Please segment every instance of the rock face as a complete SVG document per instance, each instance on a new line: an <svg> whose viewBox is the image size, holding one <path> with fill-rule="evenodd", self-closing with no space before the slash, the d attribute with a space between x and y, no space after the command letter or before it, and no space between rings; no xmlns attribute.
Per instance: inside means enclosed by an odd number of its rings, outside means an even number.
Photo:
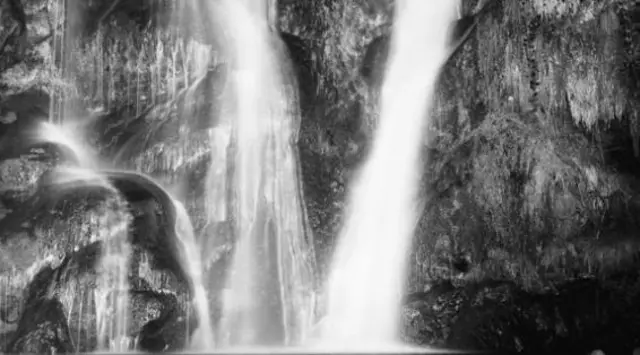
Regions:
<svg viewBox="0 0 640 355"><path fill-rule="evenodd" d="M57 300L49 300L41 299L31 304L26 308L25 313L26 317L19 323L15 338L7 347L7 351L11 353L41 353L45 354L56 353L70 353L75 351L74 347L71 341L71 335L70 330L65 321L65 314L61 303Z"/></svg>
<svg viewBox="0 0 640 355"><path fill-rule="evenodd" d="M87 352L96 349L98 332L96 328L96 309L93 305L95 297L99 297L96 282L101 243L95 243L68 255L57 267L45 267L34 277L24 296L24 311L7 349L11 352L32 352L36 349L45 349L48 354L52 346L57 352L78 351ZM164 328L177 327L178 331L169 332L161 350L174 350L183 348L188 328L184 321L179 321L179 317L187 319L183 302L178 302L178 297L184 299L184 290L175 289L171 291L167 284L159 289L156 281L155 290L151 283L156 280L145 280L150 276L145 274L137 275L133 274L130 281L131 287L130 308L134 316L129 331L132 338L137 337L140 344L140 349L154 351L148 345L149 329L153 324L157 328L156 333L163 332Z"/></svg>
<svg viewBox="0 0 640 355"><path fill-rule="evenodd" d="M177 219L172 202L166 193L148 178L139 175L117 172L107 176L120 194L92 185L49 186L35 176L37 188L5 218L0 220L0 284L3 290L0 301L3 343L12 352L56 351L65 352L70 349L81 351L92 351L96 347L95 310L93 303L98 291L96 287L102 244L106 240L116 238L128 239L134 246L129 283L133 294L146 297L133 297L131 309L138 311L130 330L131 338L137 335L148 345L147 338L159 332L164 334L166 348L172 350L180 349L184 346L188 327L185 321L192 287L182 266L185 258L176 234ZM153 321L158 330L150 336L144 325ZM159 304L155 310L147 304ZM18 155L19 160L28 158Z"/></svg>
<svg viewBox="0 0 640 355"><path fill-rule="evenodd" d="M428 292L409 295L405 307L405 325L404 336L410 342L449 349L470 350L497 350L516 353L537 354L546 352L559 353L588 353L595 349L601 349L606 353L630 353L640 344L640 339L634 330L639 322L637 305L632 301L638 291L640 276L635 270L610 276L606 281L593 278L574 280L559 286L555 289L532 293L513 283L500 281L488 281L456 288L449 284L440 284Z"/></svg>
<svg viewBox="0 0 640 355"><path fill-rule="evenodd" d="M414 343L450 348L499 349L520 352L631 351L637 344L635 317L640 311L631 301L636 295L635 259L639 251L638 155L638 55L637 4L628 1L464 0L457 33L464 41L444 68L432 117L434 123L425 146L425 204L411 257L404 339ZM232 246L231 238L206 238L211 235L227 235L228 224L208 225L205 187L212 141L226 139L210 133L224 115L222 91L228 72L221 61L203 63L197 58L220 45L209 35L220 29L191 24L180 41L168 24L176 1L92 1L76 5L63 26L60 1L0 0L0 60L0 290L0 348L18 352L89 351L95 347L95 309L91 309L95 290L96 256L102 243L119 223L127 223L134 251L130 273L131 337L137 337L139 349L150 351L180 350L198 319L187 310L190 288L177 261L170 209L159 196L121 181L119 193L79 188L55 199L38 190L39 177L52 168L66 163L64 153L46 146L23 150L33 128L47 118L86 117L94 142L106 159L151 175L182 194L198 235L206 242L211 280L221 280ZM282 39L289 52L298 81L302 119L298 136L303 185L320 265L328 264L351 174L366 155L375 121L375 107L388 50L392 2L385 0L352 1L325 0L310 2L280 2ZM64 26L81 39L79 47L66 42L54 30ZM70 72L73 91L58 79ZM70 99L86 110L63 106L62 99ZM210 280L209 290L220 288L219 283Z"/></svg>
<svg viewBox="0 0 640 355"><path fill-rule="evenodd" d="M112 177L118 194L94 187L55 188L49 191L41 190L41 176L58 165L74 163L64 160L64 154L49 147L28 147L37 124L49 119L65 119L65 115L88 116L81 128L97 133L92 141L103 155L121 167L129 167L156 176L166 184L188 181L186 203L198 233L212 233L206 224L204 187L211 145L210 129L218 124L216 117L224 114L219 93L225 84L227 70L223 64L211 62L210 70L198 70L198 56L216 46L209 36L194 27L185 42L159 40L176 45L163 53L157 52L155 36L171 36L162 18L149 15L165 6L146 2L132 5L125 2L92 2L70 9L57 8L62 2L41 3L11 0L1 4L18 5L17 11L33 22L32 16L41 16L56 22L65 10L67 33L81 38L79 47L53 34L53 41L28 42L27 52L14 46L20 33L11 33L11 45L0 50L10 50L12 62L2 62L0 89L0 200L8 217L0 220L0 278L2 314L2 348L18 352L39 351L92 351L96 345L95 315L96 279L101 243L124 224L128 226L128 237L133 246L130 280L131 308L135 314L129 336L137 338L139 349L153 351L184 349L189 330L194 330L198 318L187 312L191 289L179 259L185 259L176 246L175 216L165 198L130 179ZM286 34L281 39L294 60L303 105L308 111L315 92L314 74L310 72L312 55L299 38ZM230 246L222 244L215 271L220 274ZM54 80L64 74L79 90L75 93ZM57 323L49 323L47 307L64 314ZM48 59L59 65L60 72L40 71ZM46 73L36 84L20 81L33 73ZM28 309L43 315L32 322ZM45 29L29 27L28 31L40 31L50 36ZM130 46L130 52L122 50L121 44ZM64 101L84 107L81 111ZM95 58L104 58L106 62L95 63ZM24 18L13 18L19 25Z"/></svg>
<svg viewBox="0 0 640 355"><path fill-rule="evenodd" d="M633 259L638 252L637 239L629 233L638 227L637 219L629 216L639 207L634 198L639 192L636 177L620 174L622 164L606 152L607 148L633 150L628 139L625 148L605 141L612 134L603 129L596 133L588 130L599 122L615 122L614 116L625 122L633 116L634 88L619 72L634 71L638 61L627 64L629 45L622 39L637 32L627 21L638 10L634 6L615 1L586 5L579 9L553 1L508 2L504 1L466 1L462 3L463 16L460 28L471 28L472 32L454 53L443 72L431 117L433 125L425 152L429 160L425 163L426 208L419 223L414 256L416 261L410 280L415 291L444 276L433 272L440 260L466 259L472 266L466 280L487 277L505 278L532 288L542 287L549 281L611 271ZM367 106L375 105L388 52L389 36L385 34L371 41L362 60L361 73L368 86ZM597 98L576 91L580 86L572 81L574 76L590 81L592 68L594 81L587 86L603 88ZM562 65L570 54L590 63L578 67ZM460 276L455 267L446 267L448 279ZM629 135L632 125L622 129L617 125L617 134ZM599 103L589 107L571 103L582 100ZM602 139L598 145L589 142L596 135ZM601 50L605 55L593 57L594 50ZM585 34L597 32L599 40ZM591 67L600 62L601 71ZM467 24L472 17L474 26ZM553 58L552 63L542 58Z"/></svg>

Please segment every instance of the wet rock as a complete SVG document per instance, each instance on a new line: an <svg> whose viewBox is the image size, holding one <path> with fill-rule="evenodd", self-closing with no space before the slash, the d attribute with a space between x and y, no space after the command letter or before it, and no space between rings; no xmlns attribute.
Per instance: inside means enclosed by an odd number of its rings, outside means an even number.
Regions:
<svg viewBox="0 0 640 355"><path fill-rule="evenodd" d="M70 338L78 351L91 351L95 349L97 343L96 292L98 277L96 271L100 261L102 246L100 242L95 242L75 252L70 253L57 264L44 266L31 280L23 295L25 309L29 309L41 299L50 299L60 303L60 307L64 315L61 319L69 329ZM29 315L26 311L21 314L21 322Z"/></svg>
<svg viewBox="0 0 640 355"><path fill-rule="evenodd" d="M175 173L185 168L184 164L197 163L200 156L208 156L209 147L207 129L217 126L221 108L221 91L225 82L226 70L224 65L220 65L206 72L188 87L178 92L172 100L152 107L135 117L127 117L127 112L112 112L96 121L96 126L92 129L97 135L101 149L106 156L116 157L119 166L134 166L146 173L165 174Z"/></svg>
<svg viewBox="0 0 640 355"><path fill-rule="evenodd" d="M0 126L0 157L5 157L15 152L26 143L30 141L30 136L36 129L40 123L48 120L50 100L48 94L41 90L35 89L31 89L20 93L12 95L7 95L0 103L0 115L2 119Z"/></svg>
<svg viewBox="0 0 640 355"><path fill-rule="evenodd" d="M15 335L15 330L4 330L0 332L0 352L4 353L8 353L8 349L7 348L9 344L13 339Z"/></svg>
<svg viewBox="0 0 640 355"><path fill-rule="evenodd" d="M8 208L13 209L25 202L28 198L34 194L37 188L37 181L42 174L50 168L50 164L45 161L39 161L31 159L27 156L23 156L18 158L0 161L0 201Z"/></svg>
<svg viewBox="0 0 640 355"><path fill-rule="evenodd" d="M176 351L183 349L187 344L191 333L186 332L189 328L192 332L197 325L197 321L195 317L180 312L178 306L165 303L167 306L159 317L145 324L137 334L138 344L140 350L153 352Z"/></svg>
<svg viewBox="0 0 640 355"><path fill-rule="evenodd" d="M640 339L634 331L640 322L640 309L634 300L640 293L640 274L636 270L616 274L605 279L582 279L570 281L557 286L554 291L534 292L526 291L512 283L494 281L464 287L464 302L451 325L451 333L446 340L446 347L467 350L493 350L535 354L545 352L586 353L598 348L608 353L629 353L639 344Z"/></svg>
<svg viewBox="0 0 640 355"><path fill-rule="evenodd" d="M130 331L136 342L139 350L156 352L157 351L176 351L184 349L192 331L197 328L197 319L190 312L191 308L185 297L184 291L173 288L169 285L160 285L148 275L141 275L144 276L131 281L131 288L130 297L132 316Z"/></svg>
<svg viewBox="0 0 640 355"><path fill-rule="evenodd" d="M130 294L131 308L133 315L130 331L136 342L139 349L145 351L175 351L183 349L192 333L197 327L198 321L189 302L190 298L184 289L176 288L173 283L167 281L169 275L156 272L150 274L148 270L138 272L138 276L131 279L130 284L131 290Z"/></svg>
<svg viewBox="0 0 640 355"><path fill-rule="evenodd" d="M405 298L404 310L406 315L411 317L405 317L404 327L402 331L404 339L409 343L439 347L443 346L450 332L450 328L455 320L464 300L464 293L462 289L457 289L449 282L442 282L432 286L430 290L426 292L418 292L410 294Z"/></svg>
<svg viewBox="0 0 640 355"><path fill-rule="evenodd" d="M190 292L194 289L185 264L189 257L181 238L196 238L187 234L181 235L179 233L191 233L189 223L188 216L183 216L180 212L176 201L158 183L147 176L132 172L110 171L102 173L110 182L124 197L130 204L141 203L148 200L146 213L143 213L142 224L133 224L131 241L132 245L138 245L143 249L148 251L153 258L154 265L159 268L168 271L178 277L179 282L184 283ZM151 232L146 228L156 228L156 233Z"/></svg>
<svg viewBox="0 0 640 355"><path fill-rule="evenodd" d="M17 267L23 271L35 263L51 257L61 259L65 254L90 243L123 234L128 234L132 244L150 252L155 266L178 275L180 282L186 282L187 277L181 263L185 257L181 254L182 246L175 226L181 221L177 218L172 199L159 185L148 178L134 173L115 172L109 178L123 197L99 186L69 184L69 186L56 185L50 190L44 189L18 210L12 212L10 216L0 221L1 250L9 258L7 270ZM20 254L24 250L34 250L31 257L9 263L13 258L10 249ZM131 215L129 207L145 207L134 211L137 217L129 227ZM24 244L29 239L35 242L26 249Z"/></svg>
<svg viewBox="0 0 640 355"><path fill-rule="evenodd" d="M12 97L0 103L0 109L11 109L11 113L17 118L13 121L0 125L0 200L9 208L13 209L24 202L35 192L38 179L47 171L61 164L76 163L75 155L57 145L37 142L35 138L39 128L47 119L45 109L39 106L48 105L48 97L44 93L37 91L29 91Z"/></svg>
<svg viewBox="0 0 640 355"><path fill-rule="evenodd" d="M60 262L67 254L98 240L102 240L123 232L121 227L128 224L128 213L126 204L114 194L99 189L78 187L72 190L41 190L0 221L0 278L11 278L10 283L17 285L24 282L44 265Z"/></svg>
<svg viewBox="0 0 640 355"><path fill-rule="evenodd" d="M217 142L229 140L228 133L223 130L221 135L210 131L217 127L224 108L222 95L229 69L221 63L193 80L188 87L177 92L174 97L166 102L152 106L135 117L130 117L133 110L129 107L113 110L95 121L94 132L104 155L116 157L117 164L122 167L130 167L136 170L159 177L169 185L177 185L188 181L189 189L185 189L188 195L185 203L194 219L206 220L206 195L204 191L206 174L213 141L217 149L226 150L229 145ZM289 34L281 34L282 42L291 55L294 72L286 75L297 76L302 110L309 109L314 99L316 78L313 74L312 63L313 54L304 41L297 37ZM203 223L194 223L199 233L204 227Z"/></svg>
<svg viewBox="0 0 640 355"><path fill-rule="evenodd" d="M166 289L148 289L142 290L136 287L132 288L129 295L131 307L131 314L130 333L135 334L140 332L144 325L153 320L160 318L162 314L175 307L179 307L177 297Z"/></svg>
<svg viewBox="0 0 640 355"><path fill-rule="evenodd" d="M360 73L365 80L370 84L368 85L379 87L382 82L382 78L388 55L391 40L389 35L384 35L376 38L369 44L365 53L362 64L360 69Z"/></svg>
<svg viewBox="0 0 640 355"><path fill-rule="evenodd" d="M8 297L3 297L2 301L0 304L0 321L1 321L7 324L13 324L19 321L21 303L17 297L9 295Z"/></svg>
<svg viewBox="0 0 640 355"><path fill-rule="evenodd" d="M319 79L314 71L314 66L313 62L316 54L312 48L300 37L287 33L280 33L281 39L287 50L292 63L296 81L299 91L300 103L300 107L303 113L303 118L307 112L312 109L316 99L316 91Z"/></svg>
<svg viewBox="0 0 640 355"><path fill-rule="evenodd" d="M9 124L13 123L17 120L17 116L15 112L10 111L0 116L0 123L5 124Z"/></svg>
<svg viewBox="0 0 640 355"><path fill-rule="evenodd" d="M105 297L98 285L100 269L100 258L102 254L102 243L96 242L70 254L56 267L47 266L41 269L33 278L23 296L25 310L21 315L20 324L26 322L25 318L30 316L29 310L39 304L41 299L54 300L60 303L63 315L60 320L69 330L69 337L79 351L90 352L96 349L98 336L96 303L99 297ZM138 275L137 269L132 269L129 276L130 280L129 299L130 319L128 336L133 339L145 329L147 323L160 319L166 328L173 330L164 336L169 344L178 344L174 349L183 344L186 332L186 325L177 318L185 318L187 303L178 299L189 299L184 290L167 288L166 283L164 289L154 288L154 280L145 280L149 274ZM52 305L48 303L38 307L44 311ZM104 309L104 316L109 316L114 310ZM34 324L33 327L46 327L47 323L42 325ZM174 316L162 318L166 313Z"/></svg>
<svg viewBox="0 0 640 355"><path fill-rule="evenodd" d="M26 308L25 314L22 318L15 334L15 338L9 345L7 350L11 353L35 353L42 354L71 353L75 351L73 344L71 340L70 331L66 323L66 317L60 300L42 298L36 300Z"/></svg>
<svg viewBox="0 0 640 355"><path fill-rule="evenodd" d="M145 188L150 180L145 177L134 179L109 175L116 188L125 197L95 186L71 186L67 188L58 186L52 190L43 190L27 203L0 222L0 287L3 291L0 300L1 304L8 305L11 300L21 300L15 310L22 319L24 307L29 307L29 300L24 300L23 290L29 285L32 293L54 297L63 303L75 345L83 351L95 348L95 299L97 277L96 268L100 253L100 241L120 238L133 242L133 255L130 274L133 279L145 280L144 291L161 293L171 291L181 299L178 314L185 311L191 288L182 263L181 245L177 236L178 221L172 202L166 192L152 182L153 189ZM139 306L132 305L137 311L131 330L137 333L146 322L160 316L155 313L153 304L169 302L169 298L146 299L143 303L139 297L131 300ZM15 321L16 314L4 312L6 320ZM130 280L134 291L142 284ZM139 305L148 302L150 307Z"/></svg>

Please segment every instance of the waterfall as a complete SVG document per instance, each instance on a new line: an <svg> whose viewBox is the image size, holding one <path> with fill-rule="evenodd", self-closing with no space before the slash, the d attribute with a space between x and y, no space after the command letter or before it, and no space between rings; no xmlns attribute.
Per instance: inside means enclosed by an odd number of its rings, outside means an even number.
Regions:
<svg viewBox="0 0 640 355"><path fill-rule="evenodd" d="M404 0L396 2L395 18L388 65L382 88L379 125L374 135L373 148L350 189L346 216L332 264L327 287L328 313L318 346L355 351L379 351L398 342L401 302L406 271L407 257L414 233L418 189L421 172L420 155L424 132L429 124L428 114L440 70L448 54L449 31L456 15L456 2L448 0Z"/></svg>

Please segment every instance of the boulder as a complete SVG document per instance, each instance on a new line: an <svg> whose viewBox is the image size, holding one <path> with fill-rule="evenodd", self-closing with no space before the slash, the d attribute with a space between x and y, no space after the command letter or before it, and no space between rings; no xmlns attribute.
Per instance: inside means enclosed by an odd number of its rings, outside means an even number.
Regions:
<svg viewBox="0 0 640 355"><path fill-rule="evenodd" d="M21 319L13 339L8 345L7 352L12 353L33 353L44 354L71 353L76 351L71 338L70 330L65 320L65 314L61 302L55 299L41 299L29 305L25 310L25 314Z"/></svg>
<svg viewBox="0 0 640 355"><path fill-rule="evenodd" d="M33 336L34 330L39 330L51 326L45 318L33 318L30 310L37 306L39 313L61 312L56 327L68 328L68 342L79 351L88 352L96 350L98 333L96 326L97 316L95 303L98 297L106 297L98 283L100 257L103 246L101 242L96 242L67 255L57 267L47 266L34 276L23 296L25 310L21 315L19 325L13 336L13 342L9 349L23 349L27 346L47 346L52 340L46 337L39 338L40 332ZM153 273L141 272L139 267L130 271L129 278L129 305L130 313L128 333L131 343L134 338L138 338L142 349L147 328L152 324L160 322L166 327L181 328L171 333L171 338L167 337L167 342L173 344L169 347L175 351L185 344L188 326L181 319L187 319L188 298L183 289L171 289L167 283L159 285L156 274L154 281ZM140 253L135 253L134 264L140 266ZM113 310L104 309L104 316L112 315ZM167 319L166 314L175 315ZM171 275L163 274L165 279ZM20 345L27 340L27 345Z"/></svg>

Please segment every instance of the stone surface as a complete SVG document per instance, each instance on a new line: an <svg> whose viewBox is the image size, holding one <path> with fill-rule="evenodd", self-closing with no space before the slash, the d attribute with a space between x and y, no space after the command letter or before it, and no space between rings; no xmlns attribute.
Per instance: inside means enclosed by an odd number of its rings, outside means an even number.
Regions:
<svg viewBox="0 0 640 355"><path fill-rule="evenodd" d="M637 240L638 182L619 172L638 162L637 110L638 34L633 28L638 11L633 2L593 1L576 8L576 1L494 1L477 19L477 28L444 69L433 115L436 127L428 134L425 188L431 195L420 221L411 260L410 295L404 310L405 340L440 347L498 348L522 352L565 350L579 343L580 351L629 352L640 344L624 328L635 329L638 310L629 300L635 296L635 276L619 277L621 270L633 269L640 246ZM110 219L111 224L132 217L130 235L135 245L132 281L133 333L139 335L140 348L150 351L178 350L184 345L186 328L193 329L194 319L183 309L188 290L172 249L171 211L160 199L130 188L128 197L117 201L80 192L65 196L66 202L31 210L37 179L45 170L60 163L58 154L45 150L24 154L26 134L49 116L61 115L59 97L66 87L48 63L62 59L53 49L60 39L47 40L61 19L55 15L57 0L3 0L0 43L7 41L0 54L0 187L1 217L0 270L0 310L0 342L25 351L65 351L70 331L74 350L91 348L86 324L78 325L78 304L88 305L94 276L71 266L74 252L88 253L95 232L107 234L94 219ZM77 100L88 107L79 116L95 119L96 144L108 159L153 175L183 194L199 235L224 234L229 225L207 225L204 188L211 140L208 130L219 123L225 70L218 64L203 76L182 78L186 55L221 45L209 36L215 27L188 26L188 41L173 47L167 25L171 8L163 1L90 1L74 9L86 20L68 24L85 39L87 47L67 52L78 59ZM376 119L371 119L384 67L384 48L391 16L389 0L344 3L324 1L283 3L283 41L290 52L300 88L302 118L298 140L305 193L321 266L328 265L352 174L366 154ZM60 293L48 301L37 298L12 306L28 286L37 286L32 275L51 276L47 271L73 274L54 286ZM233 241L210 239L207 267L220 280ZM480 1L462 1L463 15L471 14ZM62 325L57 313L71 312L74 320ZM75 303L60 294L82 291ZM120 43L112 48L99 45L105 39ZM31 311L45 307L48 311L32 317ZM110 79L115 81L111 90L102 85ZM99 56L109 63L95 64ZM632 157L620 164L622 155Z"/></svg>
<svg viewBox="0 0 640 355"><path fill-rule="evenodd" d="M640 289L640 274L635 270L615 274L605 279L590 278L567 281L553 289L537 291L527 291L513 283L498 281L487 281L456 287L446 283L438 285L428 292L411 294L405 301L404 322L404 337L410 342L449 349L499 351L528 354L551 353L586 353L598 348L607 353L630 353L640 344L640 339L634 330L640 320L637 306L634 300Z"/></svg>

